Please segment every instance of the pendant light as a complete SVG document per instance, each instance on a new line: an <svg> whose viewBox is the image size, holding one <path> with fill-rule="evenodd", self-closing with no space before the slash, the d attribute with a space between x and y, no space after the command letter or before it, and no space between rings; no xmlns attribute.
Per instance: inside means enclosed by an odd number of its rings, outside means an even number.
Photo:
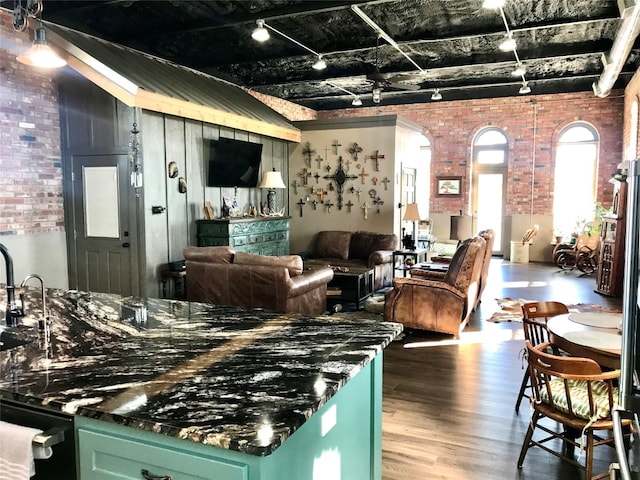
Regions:
<svg viewBox="0 0 640 480"><path fill-rule="evenodd" d="M526 94L531 93L531 89L528 84L528 82L524 81L526 82L523 82L521 87L519 90L519 94Z"/></svg>
<svg viewBox="0 0 640 480"><path fill-rule="evenodd" d="M47 69L64 67L68 63L56 53L48 44L46 40L46 32L39 19L39 25L36 29L32 46L25 52L16 57L17 61L26 65Z"/></svg>
<svg viewBox="0 0 640 480"><path fill-rule="evenodd" d="M264 25L264 20L260 19L256 21L257 26L253 31L251 36L255 40L261 43L265 42L270 38L270 34Z"/></svg>
<svg viewBox="0 0 640 480"><path fill-rule="evenodd" d="M442 100L442 95L439 90L440 89L435 89L435 90L431 96L431 100L433 101L437 101Z"/></svg>

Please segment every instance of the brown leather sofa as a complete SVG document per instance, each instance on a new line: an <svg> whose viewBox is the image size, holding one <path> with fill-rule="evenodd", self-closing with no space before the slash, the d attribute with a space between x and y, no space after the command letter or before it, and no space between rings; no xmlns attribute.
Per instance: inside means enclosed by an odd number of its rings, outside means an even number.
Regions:
<svg viewBox="0 0 640 480"><path fill-rule="evenodd" d="M429 280L412 277L408 278L398 277L393 280L394 288L385 294L384 320L402 323L406 327L452 334L457 338L468 322L474 308L479 289L486 243L482 237L477 236L463 242L456 251L443 280Z"/></svg>
<svg viewBox="0 0 640 480"><path fill-rule="evenodd" d="M187 300L222 305L234 305L252 308L262 308L278 312L290 312L316 315L326 312L326 302L327 284L333 279L333 271L329 268L320 268L313 271L303 271L302 257L296 255L280 256L264 256L234 251L232 247L224 246L215 247L187 247L184 251L188 287Z"/></svg>
<svg viewBox="0 0 640 480"><path fill-rule="evenodd" d="M359 231L355 232L343 231L320 231L316 236L313 252L307 254L304 263L305 268L314 269L329 265L333 267L367 267L374 270L374 291L391 285L394 272L392 263L394 250L398 248L398 237L394 234L390 234Z"/></svg>
<svg viewBox="0 0 640 480"><path fill-rule="evenodd" d="M488 274L490 263L492 256L493 246L495 233L493 229L487 229L479 232L477 236L481 237L486 241L486 246L484 251L482 269L480 280L480 284L477 297L475 303L475 307L481 301L481 297L486 285L488 278ZM415 278L429 279L432 280L443 280L447 271L425 270L415 269L411 271L411 276Z"/></svg>

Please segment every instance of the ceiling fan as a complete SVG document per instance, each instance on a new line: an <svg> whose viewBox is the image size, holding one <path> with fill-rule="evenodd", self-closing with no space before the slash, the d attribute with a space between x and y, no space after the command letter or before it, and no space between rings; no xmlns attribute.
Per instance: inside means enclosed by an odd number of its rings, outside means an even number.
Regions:
<svg viewBox="0 0 640 480"><path fill-rule="evenodd" d="M370 63L365 63L366 78L374 83L372 90L374 103L379 103L381 99L381 93L384 88L392 88L406 90L419 90L421 86L417 85L404 83L400 83L401 80L409 78L409 77L401 75L395 75L388 73L381 73L379 69L378 55L379 45L379 35L376 42L375 59L375 66Z"/></svg>

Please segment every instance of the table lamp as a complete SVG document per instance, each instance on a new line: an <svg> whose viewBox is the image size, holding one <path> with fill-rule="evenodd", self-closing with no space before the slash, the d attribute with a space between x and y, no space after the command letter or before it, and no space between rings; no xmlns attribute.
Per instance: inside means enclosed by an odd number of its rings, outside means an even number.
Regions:
<svg viewBox="0 0 640 480"><path fill-rule="evenodd" d="M468 215L463 215L461 210L459 216L450 216L450 239L454 240L458 240L458 245L462 241L472 237L472 216Z"/></svg>
<svg viewBox="0 0 640 480"><path fill-rule="evenodd" d="M275 189L281 189L286 188L280 172L276 171L274 167L273 171L268 171L264 173L259 188L268 189L267 200L268 213L272 214L276 213L276 193Z"/></svg>
<svg viewBox="0 0 640 480"><path fill-rule="evenodd" d="M407 204L405 212L403 217L403 221L411 221L413 224L413 228L412 235L404 235L404 228L403 231L403 244L404 248L410 250L414 250L416 245L415 243L416 233L416 222L421 220L420 216L417 203L411 203Z"/></svg>

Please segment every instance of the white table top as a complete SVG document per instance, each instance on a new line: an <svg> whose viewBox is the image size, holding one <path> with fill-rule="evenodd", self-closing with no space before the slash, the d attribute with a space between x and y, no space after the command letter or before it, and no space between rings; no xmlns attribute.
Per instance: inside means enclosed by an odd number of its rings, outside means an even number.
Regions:
<svg viewBox="0 0 640 480"><path fill-rule="evenodd" d="M555 316L548 320L547 327L551 334L575 345L611 354L620 355L621 351L621 336L618 331L617 326L621 319L621 315L616 318L616 323L614 324L610 313L589 312L590 316L585 316L581 318L574 313ZM597 325L614 325L607 328L600 326L592 326ZM597 316L603 316L598 321ZM575 321L576 317L579 321Z"/></svg>

